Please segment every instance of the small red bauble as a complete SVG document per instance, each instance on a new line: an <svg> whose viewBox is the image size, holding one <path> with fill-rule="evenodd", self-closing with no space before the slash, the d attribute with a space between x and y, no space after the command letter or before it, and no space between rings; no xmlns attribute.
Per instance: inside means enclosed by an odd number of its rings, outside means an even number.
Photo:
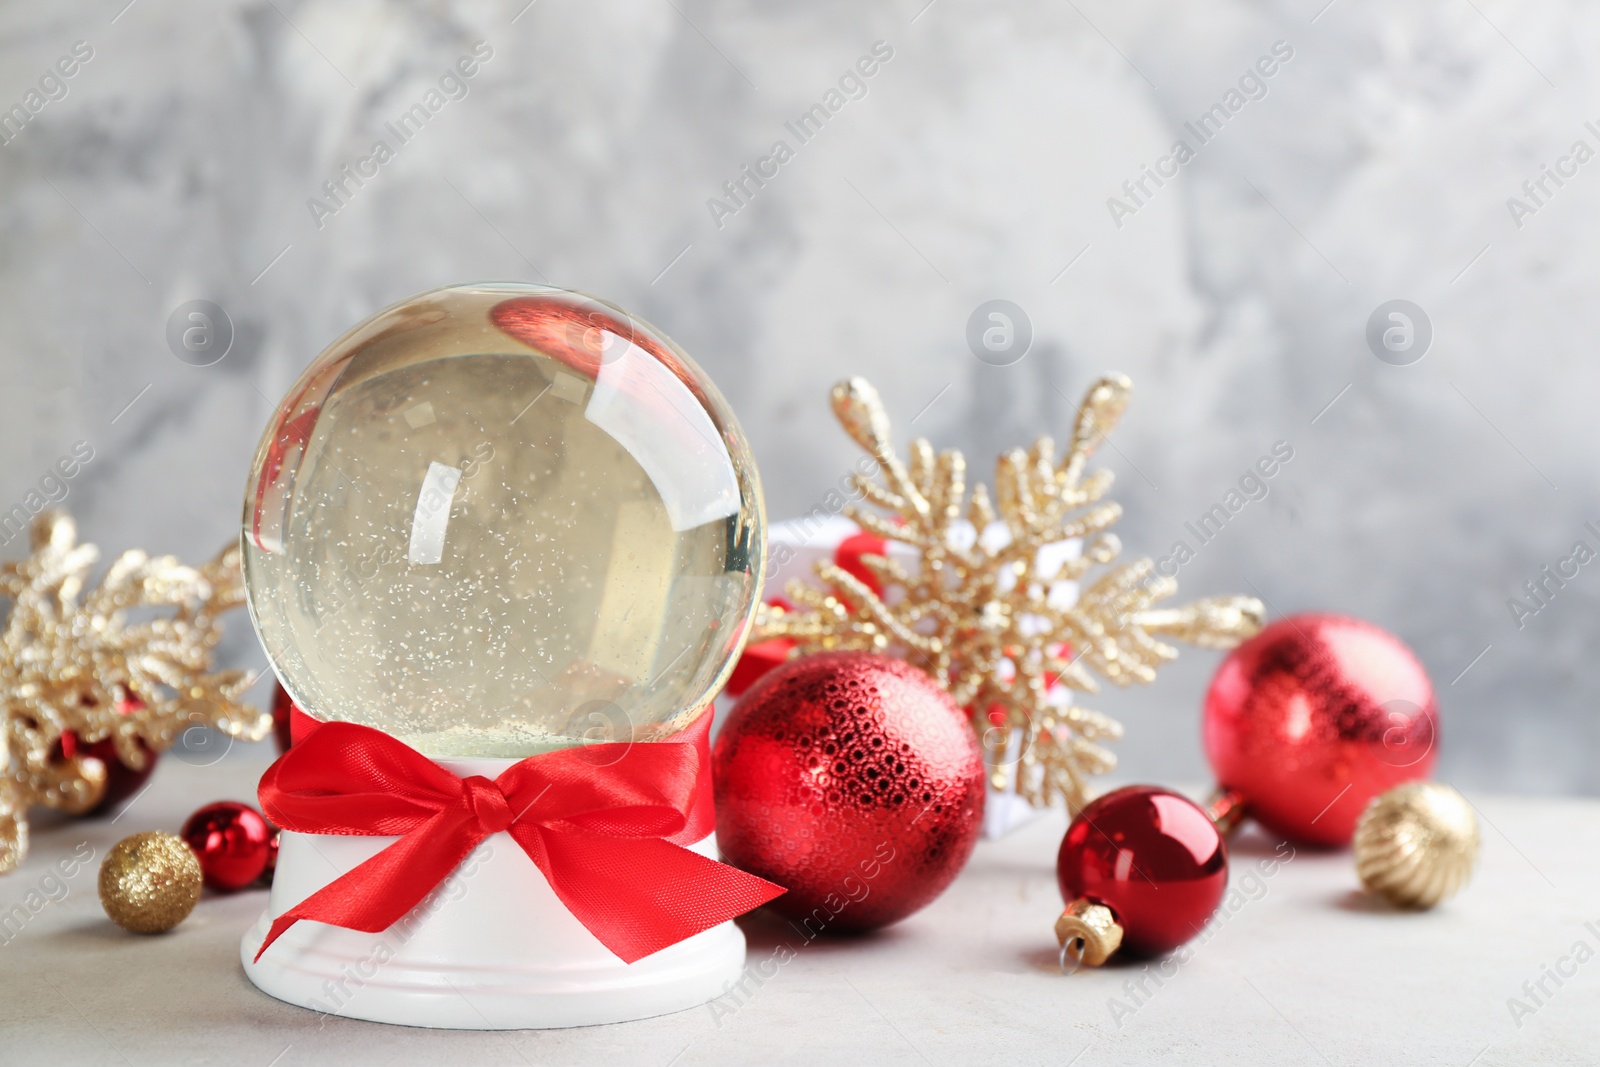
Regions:
<svg viewBox="0 0 1600 1067"><path fill-rule="evenodd" d="M106 786L101 798L87 814L97 814L110 811L141 790L154 771L159 755L140 740L139 745L145 756L145 766L136 770L122 761L112 739L107 738L87 746L77 745L77 754L99 759L106 767Z"/></svg>
<svg viewBox="0 0 1600 1067"><path fill-rule="evenodd" d="M1183 796L1154 786L1127 786L1105 795L1088 804L1070 824L1057 857L1058 883L1067 908L1056 928L1064 948L1073 940L1081 941L1082 962L1097 965L1119 946L1140 955L1166 954L1199 934L1215 912L1227 887L1227 847L1214 822L1202 809Z"/></svg>
<svg viewBox="0 0 1600 1067"><path fill-rule="evenodd" d="M276 827L272 827L265 865L259 880L264 885L271 886L275 874L276 864L278 859L280 843L280 832Z"/></svg>
<svg viewBox="0 0 1600 1067"><path fill-rule="evenodd" d="M117 751L115 742L110 736L89 744L84 744L73 731L63 731L54 752L56 758L90 757L101 761L106 771L105 787L98 800L81 814L92 815L108 812L139 791L153 773L159 754L151 749L141 740L137 743L145 758L145 766L138 770L123 762ZM117 702L118 714L128 714L142 709L144 705L135 698Z"/></svg>
<svg viewBox="0 0 1600 1067"><path fill-rule="evenodd" d="M280 683L274 681L274 691L272 705L273 734L276 746L280 755L288 751L292 744L291 729L291 713L296 710L292 700Z"/></svg>
<svg viewBox="0 0 1600 1067"><path fill-rule="evenodd" d="M206 886L220 891L234 891L251 884L263 875L274 852L276 833L260 813L246 804L230 801L221 801L203 807L194 813L184 825L181 835L198 857Z"/></svg>
<svg viewBox="0 0 1600 1067"><path fill-rule="evenodd" d="M1370 800L1398 784L1429 778L1436 758L1438 722L1434 689L1423 667L1401 640L1368 622L1331 614L1304 614L1279 620L1233 651L1218 668L1206 698L1203 730L1207 755L1225 795L1217 811L1242 803L1244 812L1276 834L1312 845L1341 846L1349 844L1358 818Z"/></svg>
<svg viewBox="0 0 1600 1067"><path fill-rule="evenodd" d="M713 760L718 845L724 860L788 889L770 906L799 922L808 937L820 932L868 931L903 919L931 902L950 884L971 854L981 827L985 779L981 753L969 723L947 693L923 672L903 662L867 653L824 653L794 659L765 674L737 703L717 740Z"/></svg>

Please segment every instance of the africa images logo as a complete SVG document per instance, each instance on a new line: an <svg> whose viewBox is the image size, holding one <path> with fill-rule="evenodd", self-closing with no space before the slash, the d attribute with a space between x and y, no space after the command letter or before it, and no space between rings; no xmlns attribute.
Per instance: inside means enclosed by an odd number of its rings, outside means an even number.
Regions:
<svg viewBox="0 0 1600 1067"><path fill-rule="evenodd" d="M1273 43L1269 55L1263 55L1238 78L1236 86L1227 89L1219 101L1203 112L1194 121L1184 122L1184 128L1195 143L1191 145L1188 138L1180 137L1172 146L1168 154L1157 159L1153 165L1142 164L1139 175L1122 183L1124 198L1112 195L1106 202L1111 220L1117 229L1121 229L1125 218L1137 214L1169 180L1176 178L1182 168L1195 158L1199 149L1220 135L1226 124L1250 102L1264 100L1269 92L1268 81L1293 59L1295 51L1287 41L1280 40Z"/></svg>
<svg viewBox="0 0 1600 1067"><path fill-rule="evenodd" d="M785 130L795 139L793 147L784 137L774 141L767 154L753 164L744 164L733 178L723 183L722 190L726 198L711 197L705 202L712 221L719 230L723 228L727 219L737 214L750 204L758 192L779 175L782 168L796 157L798 149L817 137L833 117L841 112L849 102L864 99L869 91L869 81L895 56L893 46L879 39L872 45L870 53L863 55L838 78L836 87L830 87L819 102L811 106L796 119L783 123Z"/></svg>
<svg viewBox="0 0 1600 1067"><path fill-rule="evenodd" d="M381 172L381 168L395 158L399 150L412 141L432 119L450 102L466 99L470 91L470 81L494 55L494 49L483 40L473 45L470 55L463 56L438 78L436 87L429 87L420 98L394 120L384 124L385 136L375 140L367 154L341 166L332 178L323 183L322 191L326 199L309 197L306 206L317 229L323 229L327 218L336 215L346 207L357 192Z"/></svg>

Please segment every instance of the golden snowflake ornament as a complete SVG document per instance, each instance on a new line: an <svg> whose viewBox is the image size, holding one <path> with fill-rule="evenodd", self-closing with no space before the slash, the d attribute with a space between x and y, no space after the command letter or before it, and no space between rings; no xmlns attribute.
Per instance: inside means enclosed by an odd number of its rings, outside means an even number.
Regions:
<svg viewBox="0 0 1600 1067"><path fill-rule="evenodd" d="M751 642L784 637L795 642L794 655L827 650L865 650L899 656L925 668L972 715L995 790L1011 789L1040 807L1061 796L1074 814L1087 802L1087 778L1115 767L1115 756L1104 744L1121 738L1121 724L1101 713L1078 707L1070 694L1098 691L1096 675L1121 686L1152 681L1157 667L1178 654L1161 635L1210 648L1230 648L1259 631L1265 617L1262 602L1249 596L1220 597L1168 609L1153 606L1177 592L1175 579L1157 572L1149 558L1117 564L1121 543L1109 529L1121 516L1120 505L1104 499L1114 480L1109 470L1086 471L1087 462L1124 412L1132 384L1126 377L1107 377L1089 389L1064 458L1048 436L999 457L993 501L981 482L967 492L965 459L958 450L936 453L925 438L912 441L907 462L891 446L889 421L874 387L859 377L837 384L831 393L834 413L848 434L878 462L875 476L851 475L851 484L868 506L848 505L844 513L864 530L910 548L914 567L885 554L862 558L879 591L832 561L815 565L821 588L796 581L785 590L796 609L762 605Z"/></svg>
<svg viewBox="0 0 1600 1067"><path fill-rule="evenodd" d="M244 602L238 546L230 547L202 567L187 567L171 557L152 558L134 549L112 562L97 586L89 587L90 572L100 555L96 546L77 543L75 522L62 511L45 511L34 520L29 558L0 566L0 600L11 601L0 645L0 872L14 869L27 854L29 808L37 803L78 814L93 807L104 793L107 769L99 760L81 755L63 758L60 742L69 730L85 746L112 737L119 758L131 768L143 768L149 752L165 751L181 731L200 724L213 727L233 738L260 740L271 728L271 718L237 700L255 679L249 671L211 671L212 652L221 635L218 615Z"/></svg>

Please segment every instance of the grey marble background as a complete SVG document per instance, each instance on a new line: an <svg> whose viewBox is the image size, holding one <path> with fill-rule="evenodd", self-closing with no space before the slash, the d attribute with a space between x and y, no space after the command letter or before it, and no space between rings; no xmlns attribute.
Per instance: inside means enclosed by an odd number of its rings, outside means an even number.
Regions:
<svg viewBox="0 0 1600 1067"><path fill-rule="evenodd" d="M1108 369L1134 377L1136 401L1103 457L1118 474L1128 550L1160 554L1278 440L1295 458L1179 575L1186 596L1258 590L1277 612L1330 608L1371 618L1410 641L1437 680L1444 714L1441 775L1469 788L1597 793L1600 566L1585 567L1519 629L1506 602L1600 520L1593 414L1600 366L1592 357L1600 160L1586 163L1517 224L1506 201L1566 155L1600 113L1600 10L1571 2L1049 3L909 0L884 4L647 0L507 2L58 0L0 8L0 107L42 105L0 150L0 511L21 502L78 440L95 450L66 493L88 539L201 558L234 536L246 464L273 403L326 342L382 305L445 282L493 278L545 280L602 294L662 326L709 370L740 414L761 462L773 517L808 511L855 458L826 411L828 385L851 373L876 381L900 430L968 450L976 465L1044 430L1065 434L1081 391ZM1152 686L1096 699L1128 724L1122 772L1146 780L1202 779L1197 707L1216 655L1192 652ZM1281 40L1294 54L1181 171L1117 226L1106 204ZM308 202L481 40L493 56L338 212L315 219ZM1379 362L1363 339L1368 314L1393 297L1421 304L1436 334L1426 358L1406 367ZM978 361L964 341L968 315L994 297L1025 308L1035 335L1026 357L1005 368ZM180 362L165 340L170 313L191 299L215 300L234 323L233 349L212 367ZM881 40L894 54L807 144L785 130ZM782 137L795 154L736 214L715 220L706 202ZM237 663L263 663L241 614L227 652ZM93 52L67 80L47 77L80 40Z"/></svg>

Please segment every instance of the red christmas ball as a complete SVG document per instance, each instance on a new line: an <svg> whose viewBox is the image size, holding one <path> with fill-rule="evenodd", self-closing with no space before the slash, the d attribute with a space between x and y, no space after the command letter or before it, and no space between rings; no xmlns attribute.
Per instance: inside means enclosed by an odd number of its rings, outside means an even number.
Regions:
<svg viewBox="0 0 1600 1067"><path fill-rule="evenodd" d="M114 740L107 738L87 746L77 745L78 754L99 759L106 767L106 787L100 799L86 814L97 814L110 811L141 790L154 771L159 755L140 740L139 745L145 756L145 767L136 769L124 763L118 754Z"/></svg>
<svg viewBox="0 0 1600 1067"><path fill-rule="evenodd" d="M272 708L273 734L276 746L280 755L288 751L292 744L291 727L291 714L295 709L293 702L281 684L275 681Z"/></svg>
<svg viewBox="0 0 1600 1067"><path fill-rule="evenodd" d="M863 653L825 653L793 659L764 675L737 703L717 739L713 760L718 845L724 860L788 889L770 906L799 922L807 934L871 930L903 919L931 902L950 884L970 856L981 827L985 780L982 755L967 719L945 691L923 672L899 660Z"/></svg>
<svg viewBox="0 0 1600 1067"><path fill-rule="evenodd" d="M266 860L263 871L259 879L261 884L271 886L275 874L276 864L278 859L280 842L280 831L269 823L271 831Z"/></svg>
<svg viewBox="0 0 1600 1067"><path fill-rule="evenodd" d="M136 769L123 762L117 751L115 742L110 736L89 744L84 744L73 730L63 732L52 753L53 759L69 759L75 756L95 758L103 764L106 774L105 789L95 804L80 814L88 816L109 812L140 790L153 773L159 754L139 740L138 745L145 757L145 767ZM142 709L144 705L135 698L118 702L116 709L119 714L129 714Z"/></svg>
<svg viewBox="0 0 1600 1067"><path fill-rule="evenodd" d="M1205 703L1204 737L1207 754L1220 785L1243 799L1246 813L1276 834L1312 845L1341 846L1349 844L1358 818L1370 800L1398 784L1429 777L1436 758L1438 719L1434 689L1422 665L1399 639L1368 622L1332 614L1306 614L1281 619L1235 649L1223 662L1212 681Z"/></svg>
<svg viewBox="0 0 1600 1067"><path fill-rule="evenodd" d="M262 876L275 849L276 833L260 813L246 804L230 801L221 801L200 808L185 822L181 835L196 854L207 886L220 891L234 891L251 884Z"/></svg>
<svg viewBox="0 0 1600 1067"><path fill-rule="evenodd" d="M1065 902L1083 901L1108 907L1121 930L1121 947L1135 954L1158 955L1171 951L1197 935L1214 914L1226 890L1228 873L1226 844L1211 817L1187 798L1158 787L1136 785L1118 789L1089 803L1071 823L1062 842L1057 860L1058 883Z"/></svg>

